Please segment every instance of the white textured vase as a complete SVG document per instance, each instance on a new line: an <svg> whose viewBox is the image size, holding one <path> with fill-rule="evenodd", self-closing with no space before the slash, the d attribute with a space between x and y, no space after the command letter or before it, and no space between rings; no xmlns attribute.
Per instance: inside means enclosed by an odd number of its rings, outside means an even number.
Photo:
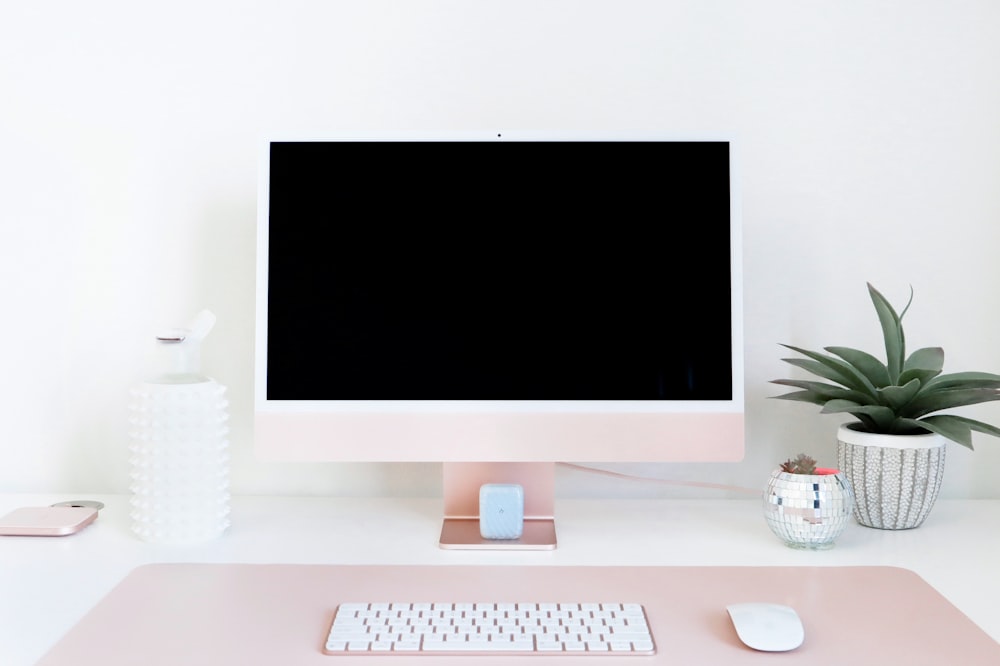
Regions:
<svg viewBox="0 0 1000 666"><path fill-rule="evenodd" d="M230 525L229 504L228 403L225 397L226 387L199 372L200 344L215 323L215 315L205 309L198 314L188 329L172 329L157 334L156 340L162 368L154 377L132 389L129 407L129 433L132 531L143 540L160 543L186 543L202 541L220 535Z"/></svg>
<svg viewBox="0 0 1000 666"><path fill-rule="evenodd" d="M190 543L214 538L226 530L230 524L229 505L228 403L225 398L225 387L213 380L187 384L165 384L145 383L131 390L130 419L131 516L133 532L143 540L160 543Z"/></svg>
<svg viewBox="0 0 1000 666"><path fill-rule="evenodd" d="M943 477L947 439L935 433L915 435L890 435L861 432L845 424L838 429L838 456L839 466L851 483L855 493L854 516L859 523L869 527L894 530L915 528L922 524L930 512L938 496Z"/></svg>

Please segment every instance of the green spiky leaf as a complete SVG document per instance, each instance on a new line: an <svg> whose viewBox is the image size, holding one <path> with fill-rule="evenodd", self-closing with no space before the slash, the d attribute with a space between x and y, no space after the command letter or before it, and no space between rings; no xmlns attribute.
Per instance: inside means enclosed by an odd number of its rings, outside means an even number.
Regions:
<svg viewBox="0 0 1000 666"><path fill-rule="evenodd" d="M914 379L902 386L887 386L879 389L880 400L881 404L889 407L895 412L899 412L905 408L918 394L922 385L919 379Z"/></svg>
<svg viewBox="0 0 1000 666"><path fill-rule="evenodd" d="M822 414L848 413L860 418L864 416L880 430L890 430L897 416L891 408L882 405L870 404L860 404L845 400L832 400L823 405Z"/></svg>
<svg viewBox="0 0 1000 666"><path fill-rule="evenodd" d="M804 390L802 391L797 391L779 395L777 396L771 396L775 399L778 399L805 402L815 404L822 406L829 400L811 391Z"/></svg>
<svg viewBox="0 0 1000 666"><path fill-rule="evenodd" d="M851 400L862 402L870 398L868 395L861 392L850 390L837 385L829 384L821 382L788 379L786 380L772 380L771 383L790 386L802 389L815 395L818 400L825 401L836 398ZM785 396L773 396L777 398L782 398Z"/></svg>
<svg viewBox="0 0 1000 666"><path fill-rule="evenodd" d="M954 388L952 389L926 391L922 392L905 406L905 415L912 418L916 418L943 410L970 405L1000 400L1000 392L994 389L970 388Z"/></svg>
<svg viewBox="0 0 1000 666"><path fill-rule="evenodd" d="M782 345L807 357L807 359L789 358L781 359L789 364L800 367L816 375L838 383L847 388L864 392L873 396L875 387L863 374L848 363L836 357L789 345Z"/></svg>
<svg viewBox="0 0 1000 666"><path fill-rule="evenodd" d="M944 352L942 348L938 347L928 347L919 349L913 352L906 360L903 366L903 372L919 370L922 371L932 371L939 374L942 371L944 362Z"/></svg>
<svg viewBox="0 0 1000 666"><path fill-rule="evenodd" d="M901 317L895 310L885 297L868 282L868 289L882 328L887 362L887 366L891 381L896 382L901 372L905 359L905 338ZM911 302L913 296L911 287Z"/></svg>
<svg viewBox="0 0 1000 666"><path fill-rule="evenodd" d="M938 375L926 383L925 390L929 391L934 390L958 388L1000 388L1000 375L982 372L963 372Z"/></svg>
<svg viewBox="0 0 1000 666"><path fill-rule="evenodd" d="M892 383L887 366L872 355L862 351L845 347L825 347L826 350L838 356L866 377L871 385L877 388L884 387Z"/></svg>

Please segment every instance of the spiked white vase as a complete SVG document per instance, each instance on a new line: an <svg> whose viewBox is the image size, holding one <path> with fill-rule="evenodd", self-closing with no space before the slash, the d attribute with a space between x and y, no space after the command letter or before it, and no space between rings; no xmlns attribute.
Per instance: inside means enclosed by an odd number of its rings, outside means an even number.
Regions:
<svg viewBox="0 0 1000 666"><path fill-rule="evenodd" d="M224 386L199 372L198 344L214 323L214 316L203 310L189 329L176 329L157 335L157 342L164 355L164 371L132 389L129 405L129 431L132 532L143 540L160 543L187 543L203 541L220 535L230 525L229 504L228 405Z"/></svg>

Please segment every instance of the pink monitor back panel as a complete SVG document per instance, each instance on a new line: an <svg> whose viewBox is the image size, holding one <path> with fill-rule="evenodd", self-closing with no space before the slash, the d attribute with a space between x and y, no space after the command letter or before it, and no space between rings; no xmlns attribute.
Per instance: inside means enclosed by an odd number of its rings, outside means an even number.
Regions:
<svg viewBox="0 0 1000 666"><path fill-rule="evenodd" d="M472 657L372 656L326 656L321 649L337 604L357 600L471 601L634 601L645 605L658 650L654 656L595 656L482 657L491 666L526 663L595 666L783 664L922 665L995 666L1000 663L1000 645L914 572L896 567L659 567L302 565L272 564L187 564L148 564L135 569L50 650L37 666L282 665L345 666L349 664L474 664ZM798 610L805 628L805 643L790 653L760 653L741 645L724 607L739 601L767 601L791 605Z"/></svg>

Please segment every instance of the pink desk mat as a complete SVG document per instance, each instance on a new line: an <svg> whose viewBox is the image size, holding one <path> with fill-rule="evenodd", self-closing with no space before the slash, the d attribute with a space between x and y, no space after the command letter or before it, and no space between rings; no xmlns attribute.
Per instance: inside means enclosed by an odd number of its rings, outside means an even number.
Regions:
<svg viewBox="0 0 1000 666"><path fill-rule="evenodd" d="M277 666L374 664L460 665L481 660L491 666L505 664L670 665L873 664L992 666L1000 665L1000 645L913 571L887 566L825 567L403 566L399 565L181 564L146 564L133 570L41 659L37 666L273 665ZM658 650L655 656L533 656L529 657L327 656L320 651L337 603L355 600L482 601L634 601L645 605ZM805 628L805 643L792 652L759 653L740 644L724 607L739 601L766 601L788 604L798 609Z"/></svg>

